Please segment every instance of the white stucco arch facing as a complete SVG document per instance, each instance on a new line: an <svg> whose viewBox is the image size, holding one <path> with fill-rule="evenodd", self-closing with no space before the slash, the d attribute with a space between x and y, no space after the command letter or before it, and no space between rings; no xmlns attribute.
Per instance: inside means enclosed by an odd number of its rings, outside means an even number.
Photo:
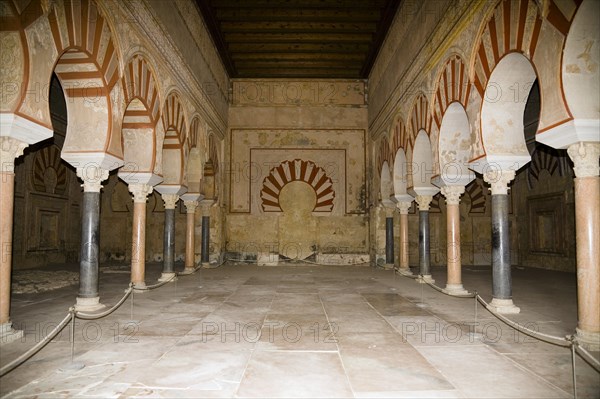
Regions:
<svg viewBox="0 0 600 399"><path fill-rule="evenodd" d="M452 102L447 108L442 119L438 140L438 165L440 173L439 176L434 177L434 183L439 186L444 185L453 185L466 186L475 178L474 174L469 168L471 138L469 121L466 111L461 103L457 102Z"/></svg>
<svg viewBox="0 0 600 399"><path fill-rule="evenodd" d="M600 26L597 22L600 18L600 2L593 0L584 0L574 18L565 42L561 70L561 74L564 96L573 119L565 123L538 134L536 140L552 147L562 149L566 148L570 145L579 142L600 142L600 67Z"/></svg>
<svg viewBox="0 0 600 399"><path fill-rule="evenodd" d="M526 146L524 135L523 117L530 90L537 77L531 62L522 53L512 52L503 57L492 72L486 87L481 109L480 120L481 137L486 154L481 158L471 162L470 167L478 172L483 173L493 170L512 170L516 171L530 162L531 158Z"/></svg>

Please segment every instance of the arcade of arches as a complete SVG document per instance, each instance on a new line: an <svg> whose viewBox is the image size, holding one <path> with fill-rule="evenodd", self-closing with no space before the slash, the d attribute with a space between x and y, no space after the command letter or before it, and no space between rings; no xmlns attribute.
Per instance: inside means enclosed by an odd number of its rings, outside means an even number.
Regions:
<svg viewBox="0 0 600 399"><path fill-rule="evenodd" d="M56 292L82 312L98 312L115 298L111 283L132 284L138 294L160 280L166 286L139 295L150 304L153 293L165 289L169 298L229 298L219 290L238 280L246 295L271 295L274 307L281 294L316 294L330 322L334 309L350 315L354 304L344 304L343 295L358 295L385 320L381 295L401 308L431 289L424 283L441 285L444 294L464 295L476 289L487 293L488 309L522 322L537 321L540 331L559 324L597 357L600 343L600 3L595 0L472 0L400 1L366 79L292 76L232 76L199 8L190 0L80 0L1 0L0 5L1 92L0 267L0 332L4 365L33 344L21 327L27 318L41 317ZM402 386L362 385L350 357L349 341L341 330L338 352L348 391L304 391L307 396L414 395L444 397L479 397L487 391L471 391L426 349L418 356L448 385ZM554 372L512 362L547 388L531 395L569 397L570 388L552 384ZM237 377L218 375L215 380L238 379L219 396L285 396L291 392L250 390L245 367ZM34 376L17 370L2 377L2 394L32 396ZM451 321L471 317L472 306L446 308L459 300L436 292L437 319L447 310ZM582 392L597 396L600 384L597 374L583 362ZM570 304L569 326L553 313L561 300ZM373 280L384 285L365 294L361 281ZM533 288L518 284L520 272L532 277ZM215 388L195 388L193 396L216 394ZM422 303L408 314L417 322L426 305ZM36 276L47 276L49 287L37 289ZM344 284L334 307L327 296ZM247 367L252 368L262 352L254 352ZM386 319L400 337L406 332ZM386 360L378 360L383 376L387 371ZM535 361L552 363L546 352ZM40 308L32 317L26 309Z"/></svg>

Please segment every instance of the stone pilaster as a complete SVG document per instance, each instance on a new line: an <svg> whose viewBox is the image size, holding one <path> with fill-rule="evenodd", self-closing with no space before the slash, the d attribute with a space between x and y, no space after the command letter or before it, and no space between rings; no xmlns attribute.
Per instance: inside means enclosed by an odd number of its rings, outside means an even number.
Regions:
<svg viewBox="0 0 600 399"><path fill-rule="evenodd" d="M578 313L577 338L586 348L596 351L600 350L600 212L599 206L600 200L600 169L599 165L600 143L577 143L569 147L567 151L574 164L574 169L576 177L574 180L576 229Z"/></svg>

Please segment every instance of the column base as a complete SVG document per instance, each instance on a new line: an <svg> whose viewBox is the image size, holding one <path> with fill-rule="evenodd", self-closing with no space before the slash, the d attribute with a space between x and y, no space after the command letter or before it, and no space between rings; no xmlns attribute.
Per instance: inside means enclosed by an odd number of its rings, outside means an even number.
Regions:
<svg viewBox="0 0 600 399"><path fill-rule="evenodd" d="M146 282L141 282L139 283L134 283L134 290L133 290L136 294L140 293L144 293L148 291L148 290L144 289L148 286L144 283ZM126 289L125 292L127 291Z"/></svg>
<svg viewBox="0 0 600 399"><path fill-rule="evenodd" d="M394 268L394 264L392 263L386 263L383 268L386 270L393 270Z"/></svg>
<svg viewBox="0 0 600 399"><path fill-rule="evenodd" d="M207 269L213 269L219 267L215 264L216 265L212 265L208 262L204 262L201 264L202 268Z"/></svg>
<svg viewBox="0 0 600 399"><path fill-rule="evenodd" d="M464 289L462 284L447 284L445 288L442 291L445 293L453 295L466 295L471 294L466 290Z"/></svg>
<svg viewBox="0 0 600 399"><path fill-rule="evenodd" d="M12 324L10 321L0 325L0 345L10 343L20 339L24 336L24 332L21 330L16 330L12 328Z"/></svg>
<svg viewBox="0 0 600 399"><path fill-rule="evenodd" d="M413 274L410 268L398 268L397 271L400 274L406 276L413 276Z"/></svg>
<svg viewBox="0 0 600 399"><path fill-rule="evenodd" d="M429 283L431 284L435 284L435 280L433 279L431 275L423 275L422 278L417 279L417 282L421 284Z"/></svg>
<svg viewBox="0 0 600 399"><path fill-rule="evenodd" d="M487 309L488 309L497 313L504 314L516 314L520 313L520 307L515 306L512 299L503 299L493 298L491 302L487 305Z"/></svg>
<svg viewBox="0 0 600 399"><path fill-rule="evenodd" d="M172 272L168 272L170 273L162 273L160 278L157 280L160 282L165 282L167 281L172 282L177 280L176 273Z"/></svg>
<svg viewBox="0 0 600 399"><path fill-rule="evenodd" d="M182 275L186 275L191 274L195 271L195 268L192 266L188 267L184 267L186 268L181 272L178 274Z"/></svg>
<svg viewBox="0 0 600 399"><path fill-rule="evenodd" d="M99 296L97 297L88 298L78 297L76 299L75 310L81 312L91 312L99 310L105 308L105 305L99 302Z"/></svg>
<svg viewBox="0 0 600 399"><path fill-rule="evenodd" d="M590 351L600 351L600 332L590 332L586 331L576 328L576 334L577 340L581 345L581 346Z"/></svg>

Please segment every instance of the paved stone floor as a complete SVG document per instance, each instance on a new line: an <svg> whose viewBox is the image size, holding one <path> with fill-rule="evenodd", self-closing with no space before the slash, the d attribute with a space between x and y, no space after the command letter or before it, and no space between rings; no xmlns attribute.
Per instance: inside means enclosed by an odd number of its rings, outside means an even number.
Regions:
<svg viewBox="0 0 600 399"><path fill-rule="evenodd" d="M74 364L70 359L69 328L25 364L0 379L0 395L8 398L81 397L262 397L475 398L567 398L573 396L570 351L513 332L479 306L476 319L474 300L451 298L390 271L363 267L292 266L266 267L227 264L216 269L201 270L153 291L133 296L133 317L130 298L118 311L99 321L76 322ZM573 332L576 322L576 290L574 274L514 268L514 301L523 311L511 318L544 332L561 336ZM14 295L12 314L14 325L27 332L23 341L0 347L2 366L18 356L54 327L74 302L78 287L73 285L48 292ZM127 267L101 267L101 301L108 305L116 303L129 281ZM577 362L577 382L579 398L600 396L600 375L578 357ZM464 267L464 285L490 299L491 280L490 268ZM161 269L158 264L148 264L147 282L156 281ZM433 269L438 285L445 285L445 269Z"/></svg>

